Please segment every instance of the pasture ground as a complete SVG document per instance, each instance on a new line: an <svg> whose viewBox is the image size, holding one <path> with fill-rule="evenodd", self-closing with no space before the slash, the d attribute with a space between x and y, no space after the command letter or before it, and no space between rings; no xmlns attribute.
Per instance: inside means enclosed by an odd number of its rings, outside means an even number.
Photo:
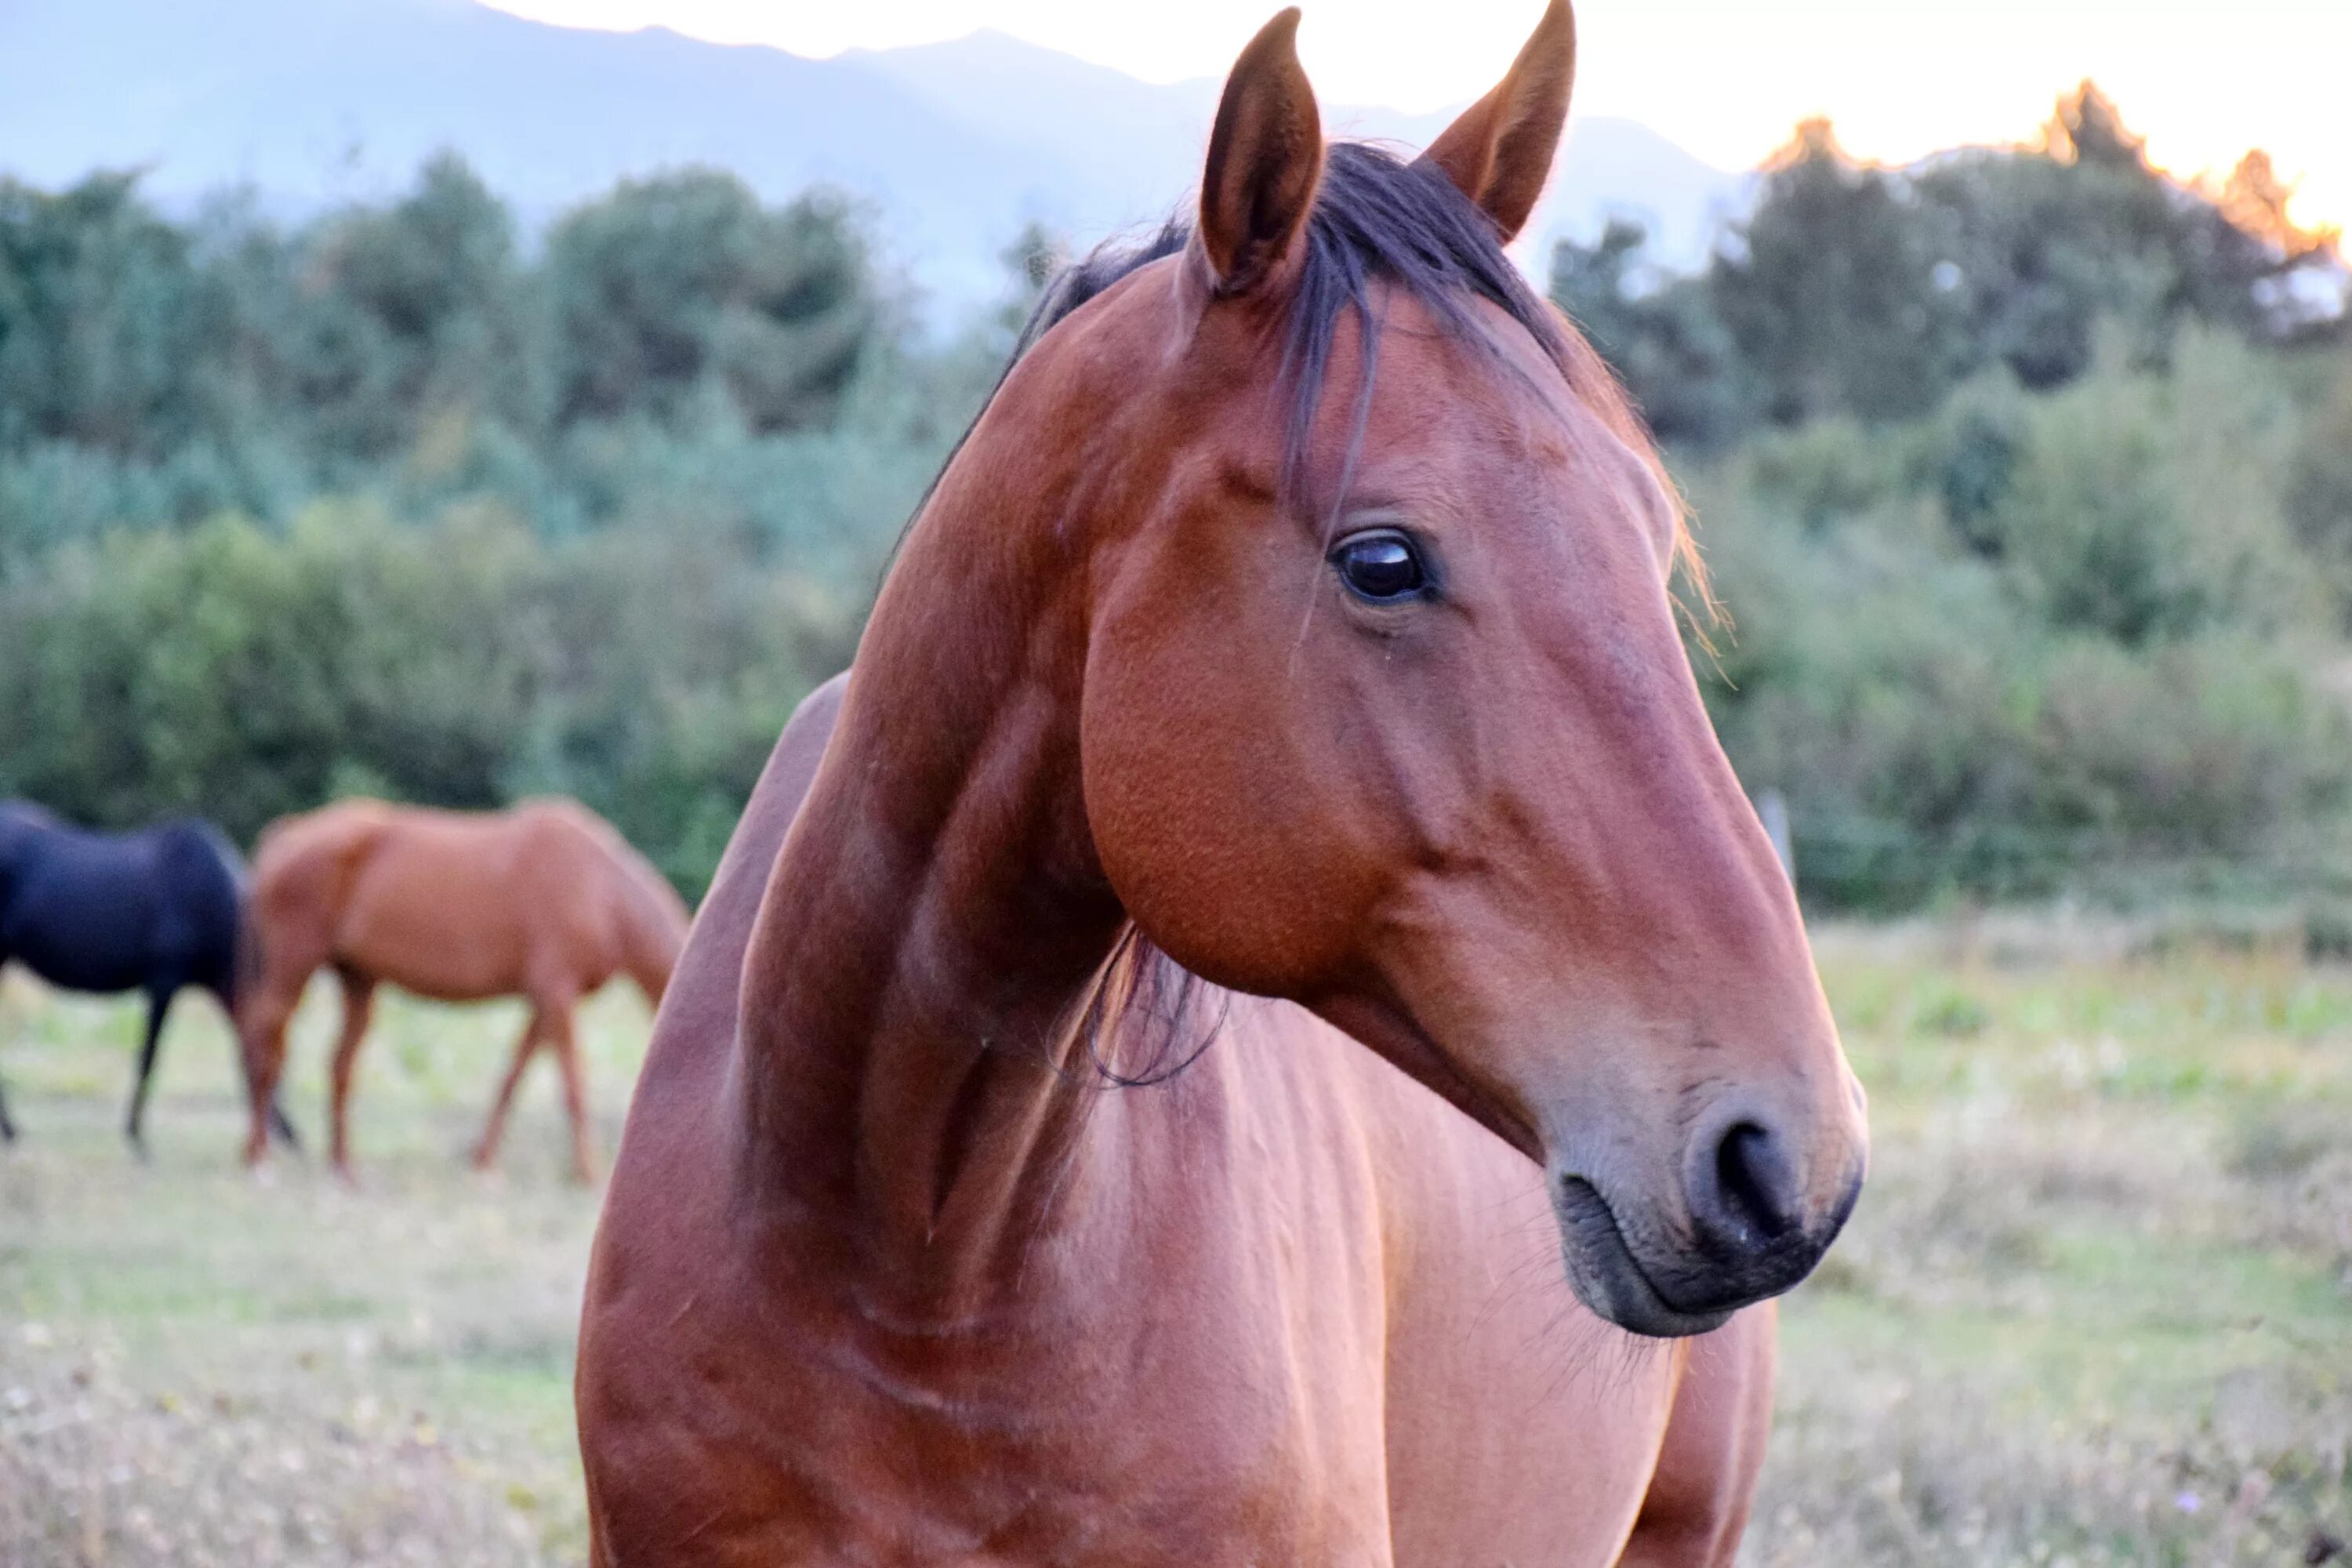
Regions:
<svg viewBox="0 0 2352 1568"><path fill-rule="evenodd" d="M1918 1565L2269 1564L2328 1562L2352 1526L2352 970L2307 963L2302 926L2171 938L2156 927L2066 931L2049 924L1826 931L1823 973L1874 1107L1872 1187L1838 1251L1785 1308L1779 1428L1743 1563L1757 1568ZM257 1183L233 1164L242 1122L226 1030L194 996L167 1040L145 1168L131 1162L116 1133L138 1024L134 1007L49 997L18 980L0 991L0 1068L26 1140L0 1159L0 1566L577 1563L585 1540L569 1406L570 1351L594 1197L567 1185L551 1067L533 1068L499 1176L476 1178L463 1162L521 1017L511 1006L451 1011L389 997L362 1062L353 1125L363 1184L352 1193L295 1160ZM607 1154L646 1024L634 995L608 992L583 1018ZM321 1074L335 1005L322 984L299 1026L289 1107L314 1148L323 1142Z"/></svg>

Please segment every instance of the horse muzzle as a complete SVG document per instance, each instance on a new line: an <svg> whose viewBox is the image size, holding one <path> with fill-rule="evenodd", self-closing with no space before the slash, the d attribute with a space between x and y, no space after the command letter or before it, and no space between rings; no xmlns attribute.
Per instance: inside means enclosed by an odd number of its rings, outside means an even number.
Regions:
<svg viewBox="0 0 2352 1568"><path fill-rule="evenodd" d="M1741 1308L1785 1292L1808 1276L1839 1234L1860 1194L1864 1160L1857 1146L1832 1181L1805 1183L1791 1144L1767 1121L1735 1104L1715 1108L1694 1126L1681 1163L1678 1213L1669 1223L1645 1222L1654 1207L1612 1197L1601 1180L1554 1166L1549 1184L1569 1282L1581 1301L1597 1314L1631 1331L1661 1338L1709 1332Z"/></svg>

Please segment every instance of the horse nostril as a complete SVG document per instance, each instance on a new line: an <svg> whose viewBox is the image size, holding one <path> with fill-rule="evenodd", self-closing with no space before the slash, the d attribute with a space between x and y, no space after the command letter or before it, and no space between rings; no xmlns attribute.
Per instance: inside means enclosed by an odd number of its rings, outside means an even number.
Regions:
<svg viewBox="0 0 2352 1568"><path fill-rule="evenodd" d="M1715 1169L1720 1220L1737 1234L1752 1228L1766 1238L1778 1237L1796 1226L1801 1205L1796 1172L1781 1141L1758 1123L1741 1121L1727 1129L1717 1149Z"/></svg>

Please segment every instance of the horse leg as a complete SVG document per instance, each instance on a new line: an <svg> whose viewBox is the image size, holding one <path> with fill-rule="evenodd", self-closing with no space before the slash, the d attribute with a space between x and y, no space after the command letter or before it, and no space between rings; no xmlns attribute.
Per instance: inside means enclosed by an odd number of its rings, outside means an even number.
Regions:
<svg viewBox="0 0 2352 1568"><path fill-rule="evenodd" d="M568 1005L552 1014L551 1031L562 1075L565 1107L572 1138L573 1179L584 1186L595 1181L593 1151L589 1125L583 1062L576 1036L572 1006Z"/></svg>
<svg viewBox="0 0 2352 1568"><path fill-rule="evenodd" d="M278 1105L278 1087L284 1068L285 1037L295 1005L274 991L253 999L250 1018L239 1020L246 1062L251 1118L243 1159L247 1167L258 1165L268 1152L270 1110Z"/></svg>
<svg viewBox="0 0 2352 1568"><path fill-rule="evenodd" d="M125 1135L135 1155L143 1163L150 1159L150 1152L143 1136L143 1115L163 1026L176 993L176 987L157 986L149 992L149 1016L146 1032L137 1065L133 1089L126 1118Z"/></svg>
<svg viewBox="0 0 2352 1568"><path fill-rule="evenodd" d="M513 1052L511 1062L498 1092L471 1163L478 1173L492 1169L512 1101L529 1061L547 1034L548 1013L535 1005Z"/></svg>
<svg viewBox="0 0 2352 1568"><path fill-rule="evenodd" d="M234 1010L245 1059L251 1120L243 1159L248 1166L256 1166L265 1158L274 1121L278 1118L278 1088L285 1066L287 1033L315 965L273 969Z"/></svg>
<svg viewBox="0 0 2352 1568"><path fill-rule="evenodd" d="M337 1175L348 1181L352 1178L348 1134L348 1105L357 1053L371 1022L376 983L373 978L348 968L338 969L344 1002L344 1022L331 1066L331 1166Z"/></svg>
<svg viewBox="0 0 2352 1568"><path fill-rule="evenodd" d="M297 1154L302 1152L302 1144L298 1131L284 1111L279 1098L273 1092L267 1101L268 1133ZM243 1021L230 1000L231 993L222 987L210 987L230 1024L233 1036L237 1039L240 1054L244 1048Z"/></svg>

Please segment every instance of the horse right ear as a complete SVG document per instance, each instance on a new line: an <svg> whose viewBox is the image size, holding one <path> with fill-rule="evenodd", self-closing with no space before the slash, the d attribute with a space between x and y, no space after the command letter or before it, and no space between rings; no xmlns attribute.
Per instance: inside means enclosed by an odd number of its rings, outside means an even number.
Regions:
<svg viewBox="0 0 2352 1568"><path fill-rule="evenodd" d="M1577 51L1575 26L1570 0L1549 0L1545 14L1501 84L1460 115L1427 150L1420 162L1438 168L1494 221L1506 244L1517 236L1541 197L1561 138L1574 79Z"/></svg>
<svg viewBox="0 0 2352 1568"><path fill-rule="evenodd" d="M1324 153L1320 121L1312 89L1297 57L1294 39L1301 13L1294 6L1276 14L1241 53L1225 85L1213 130L1202 186L1198 237L1217 294L1241 294L1285 273L1301 238L1321 174Z"/></svg>

